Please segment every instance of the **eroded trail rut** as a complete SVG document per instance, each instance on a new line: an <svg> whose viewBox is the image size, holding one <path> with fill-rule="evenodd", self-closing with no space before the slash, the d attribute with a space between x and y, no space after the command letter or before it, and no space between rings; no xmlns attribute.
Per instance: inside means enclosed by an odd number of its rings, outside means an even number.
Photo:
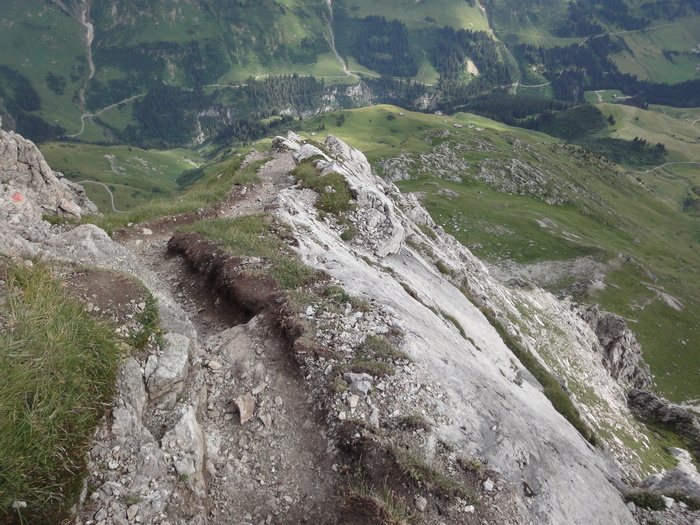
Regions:
<svg viewBox="0 0 700 525"><path fill-rule="evenodd" d="M196 357L192 367L198 377L192 379L186 394L200 397L197 415L205 444L204 467L205 487L202 498L191 494L181 494L179 514L184 520L198 513L210 524L336 523L340 477L334 470L333 442L326 433L323 413L317 408L289 351L289 344L278 327L271 311L254 312L235 303L212 278L199 274L185 258L168 250L168 243L180 222L168 220L133 230L119 239L144 265L156 273L195 326L197 332ZM232 217L263 212L272 205L279 190L293 183L289 171L294 164L290 153L276 155L259 170L262 181L247 188L234 187L228 197L213 213L216 217ZM146 408L145 417L154 420L151 427L166 429L170 421L158 421L158 406Z"/></svg>

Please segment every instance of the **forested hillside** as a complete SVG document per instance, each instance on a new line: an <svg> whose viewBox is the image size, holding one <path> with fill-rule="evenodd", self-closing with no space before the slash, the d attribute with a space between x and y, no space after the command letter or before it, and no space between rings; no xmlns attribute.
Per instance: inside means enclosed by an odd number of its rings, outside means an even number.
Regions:
<svg viewBox="0 0 700 525"><path fill-rule="evenodd" d="M517 125L517 118L503 108L503 95L520 96L534 118L532 98L543 99L542 110L557 111L561 101L582 104L586 90L617 89L629 97L626 103L644 107L650 103L692 108L699 105L700 7L697 0L647 1L638 5L626 0L520 2L516 11L507 0L467 1L460 0L388 1L379 4L365 0L325 0L195 1L184 4L170 0L144 4L133 0L121 2L9 0L1 16L0 46L13 52L0 56L0 114L7 125L40 142L59 137L95 143L121 143L149 147L195 146L209 139L244 141L260 137L270 129L266 119L274 115L310 116L318 111L386 102L418 110L451 112L468 109Z"/></svg>

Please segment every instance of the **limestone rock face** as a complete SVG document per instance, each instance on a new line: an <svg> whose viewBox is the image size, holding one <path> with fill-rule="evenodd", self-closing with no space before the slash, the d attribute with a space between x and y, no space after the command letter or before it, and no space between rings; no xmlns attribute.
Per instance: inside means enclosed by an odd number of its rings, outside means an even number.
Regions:
<svg viewBox="0 0 700 525"><path fill-rule="evenodd" d="M599 312L595 305L581 310L579 315L588 322L597 335L599 344L594 346L594 350L601 355L603 365L610 372L611 376L636 388L642 389L651 387L653 382L648 366L643 360L642 350L634 335L628 328L624 320L618 316L604 312Z"/></svg>
<svg viewBox="0 0 700 525"><path fill-rule="evenodd" d="M98 210L87 198L82 187L65 180L61 174L51 170L37 147L30 141L13 132L0 131L0 209L3 213L3 219L10 213L31 213L33 219L37 214L48 214L79 218L81 213L94 213Z"/></svg>
<svg viewBox="0 0 700 525"><path fill-rule="evenodd" d="M464 247L437 227L414 197L406 197L373 174L363 154L329 135L326 145L333 160L322 168L344 174L358 204L354 215L349 215L361 232L349 242L344 242L334 221L320 221L299 189L284 190L279 194L277 215L298 230L298 252L306 263L333 276L349 294L380 304L397 319L395 326L405 334L402 350L409 354L415 367L415 385L434 385L430 391L424 390L421 398L430 408L436 440L448 444L454 454L475 457L499 472L523 492L513 505L534 523L553 524L590 522L628 524L636 523L617 490L622 486L620 469L610 457L591 446L552 406L542 392L542 387L521 365L483 314L458 287L466 281L474 298L504 319L520 315L516 304L529 313L521 321L544 340L554 339L550 333L538 334L546 323L569 324L566 342L559 337L568 354L561 359L571 368L574 357L581 360L580 368L597 381L596 392L606 399L605 414L629 414L624 403L624 393L589 348L598 340L591 328L566 305L542 290L520 292L509 289L489 276L487 268ZM538 355L539 344L519 332L518 326L506 326ZM449 276L436 268L436 260L453 273ZM337 417L345 417L345 407ZM570 347L577 349L572 358ZM408 236L413 242L403 243Z"/></svg>
<svg viewBox="0 0 700 525"><path fill-rule="evenodd" d="M153 397L157 398L167 394L177 395L183 391L187 377L188 369L188 360L191 353L191 348L192 344L189 338L177 333L170 333L163 336L166 343L166 347L161 355L158 359L155 368L150 375L147 375L147 383L149 391Z"/></svg>
<svg viewBox="0 0 700 525"><path fill-rule="evenodd" d="M316 166L322 169L321 174L338 173L344 175L357 205L357 209L349 214L349 220L354 223L357 230L358 240L371 249L374 254L380 257L398 253L405 238L405 230L394 209L390 194L398 192L394 186L385 183L374 174L364 154L358 150L349 146L332 135L329 135L325 144L334 158L326 162L320 160Z"/></svg>
<svg viewBox="0 0 700 525"><path fill-rule="evenodd" d="M65 180L60 173L52 171L36 146L16 133L0 130L0 224L4 225L0 232L0 246L5 246L7 251L16 251L25 250L25 241L43 243L49 238L49 224L42 220L42 215L52 215L79 219L82 213L97 213L97 208L86 196L83 187Z"/></svg>

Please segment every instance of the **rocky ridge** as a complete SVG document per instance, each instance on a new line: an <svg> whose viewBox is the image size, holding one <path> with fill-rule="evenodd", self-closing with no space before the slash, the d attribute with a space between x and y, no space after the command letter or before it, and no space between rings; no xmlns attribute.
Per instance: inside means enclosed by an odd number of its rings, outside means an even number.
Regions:
<svg viewBox="0 0 700 525"><path fill-rule="evenodd" d="M373 476L365 456L388 472L396 467L399 450L409 450L471 488L472 494L445 499L433 487L401 481L394 489L431 523L586 523L636 523L620 496L624 475L636 476L639 471L623 443L607 444L617 461L589 445L549 404L536 380L519 363L478 307L492 309L509 331L565 380L574 399L592 387L598 402L579 405L592 428L609 428L641 440L645 439L627 409L623 386L604 368L599 350L603 337L570 305L537 288L510 289L492 278L484 265L435 225L418 202L375 176L362 154L331 136L322 150L292 135L274 140L274 155L261 170L262 184L233 189L226 201L211 213L222 218L268 210L295 230L299 256L366 306L349 303L334 312L319 302L294 315L313 326L320 348L299 345L274 292L259 294L262 281L249 282L243 270L261 265L259 260L229 260L208 242L192 241L190 250L177 248L170 219L128 230L115 242L91 224L68 230L41 220L44 209L59 214L89 206L78 193L63 193L60 203L48 195L59 180L44 168L39 179L12 167L4 172L0 210L8 219L0 237L5 253L123 271L138 277L158 300L165 340L145 355L127 357L119 373L119 393L109 418L95 436L89 490L75 523L96 524L157 523L354 523L345 508L339 515L334 499L342 495L352 470ZM293 185L288 171L297 161L319 155L318 168L345 175L358 207L347 215L358 231L350 242L341 240L342 229L331 216L321 217L314 208L315 193ZM406 356L394 359L395 375L343 374L337 380L333 369L357 354L369 334L391 338ZM197 261L221 260L227 276L212 291L210 277ZM23 144L18 137L3 133L0 139L8 143ZM30 196L17 207L14 193ZM615 369L633 370L633 361ZM623 372L620 381L638 376ZM425 421L416 427L406 421Z"/></svg>

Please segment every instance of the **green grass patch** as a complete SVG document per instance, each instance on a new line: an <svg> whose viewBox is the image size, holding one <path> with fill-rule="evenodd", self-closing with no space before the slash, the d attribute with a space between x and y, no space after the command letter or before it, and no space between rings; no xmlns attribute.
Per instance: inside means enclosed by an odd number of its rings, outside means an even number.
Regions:
<svg viewBox="0 0 700 525"><path fill-rule="evenodd" d="M116 228L122 228L130 224L138 224L159 218L197 211L202 208L207 208L221 201L234 184L248 184L257 179L255 174L268 159L262 160L250 163L245 168L236 170L221 166L205 179L192 186L190 190L179 196L151 200L141 205L132 211L122 214L112 214L101 216L83 216L83 222L95 224L111 235Z"/></svg>
<svg viewBox="0 0 700 525"><path fill-rule="evenodd" d="M411 361L411 358L406 353L395 348L395 347L389 340L382 336L374 335L368 335L360 346L358 350L361 355L377 359L392 360L398 359Z"/></svg>
<svg viewBox="0 0 700 525"><path fill-rule="evenodd" d="M283 225L276 223L270 214L258 214L226 219L210 219L199 221L182 229L185 231L194 232L219 243L226 251L236 256L250 256L261 257L269 261L270 267L264 271L275 278L284 290L293 290L317 278L316 271L302 263L291 249L282 240L288 233Z"/></svg>
<svg viewBox="0 0 700 525"><path fill-rule="evenodd" d="M662 495L647 491L631 492L623 497L625 501L634 503L637 507L649 510L660 511L666 509L666 505Z"/></svg>
<svg viewBox="0 0 700 525"><path fill-rule="evenodd" d="M336 374L343 374L347 372L360 373L366 373L377 377L395 375L395 368L391 364L370 358L360 358L362 357L353 359L347 363L334 367L333 372Z"/></svg>
<svg viewBox="0 0 700 525"><path fill-rule="evenodd" d="M402 417L399 422L399 426L409 430L423 430L429 433L432 429L432 426L425 417L419 414L412 414Z"/></svg>
<svg viewBox="0 0 700 525"><path fill-rule="evenodd" d="M179 189L178 178L182 173L198 167L203 163L203 158L195 151L182 149L166 150L146 150L131 146L113 146L93 145L69 142L49 142L40 145L40 150L52 168L65 174L66 178L73 182L94 181L84 184L87 195L103 213L112 213L111 198L106 188L98 183L105 184L113 194L115 207L121 211L128 211L152 199L176 194Z"/></svg>
<svg viewBox="0 0 700 525"><path fill-rule="evenodd" d="M439 312L445 319L451 323L456 327L460 334L464 339L469 340L469 339L463 327L459 321L454 316L443 311ZM473 345L473 340L472 343Z"/></svg>
<svg viewBox="0 0 700 525"><path fill-rule="evenodd" d="M438 470L429 465L423 457L408 449L397 447L392 449L392 453L399 467L405 475L417 482L423 483L432 491L447 499L453 499L458 497L476 504L477 500L473 493L466 487L462 484L448 477Z"/></svg>
<svg viewBox="0 0 700 525"><path fill-rule="evenodd" d="M367 312L370 308L370 304L363 300L350 295L340 286L330 285L324 288L322 293L324 297L331 299L335 303L341 306L348 304L354 309L363 312Z"/></svg>
<svg viewBox="0 0 700 525"><path fill-rule="evenodd" d="M405 500L387 487L377 488L362 482L351 484L343 501L344 513L355 518L361 516L366 522L381 525L416 525L424 522L422 517L411 511Z"/></svg>
<svg viewBox="0 0 700 525"><path fill-rule="evenodd" d="M85 471L85 454L91 435L112 395L119 355L117 339L112 328L87 314L81 304L69 298L62 284L45 264L35 264L31 268L24 266L9 266L6 277L8 293L0 311L3 329L0 333L0 515L11 521L38 523L58 523L65 517L78 494ZM13 501L25 501L27 506L21 509L12 509Z"/></svg>
<svg viewBox="0 0 700 525"><path fill-rule="evenodd" d="M329 173L324 175L320 175L321 171L314 166L311 159L302 162L295 167L291 172L296 181L300 183L302 187L311 189L318 193L319 197L316 203L316 208L323 212L331 213L336 215L353 209L353 204L351 203L352 195L346 180L341 174L335 173Z"/></svg>
<svg viewBox="0 0 700 525"><path fill-rule="evenodd" d="M136 320L139 325L139 330L131 334L132 345L137 349L142 350L146 348L150 341L160 348L162 348L164 343L159 325L159 312L157 306L157 301L154 296L149 293L146 299L144 309L137 315Z"/></svg>

